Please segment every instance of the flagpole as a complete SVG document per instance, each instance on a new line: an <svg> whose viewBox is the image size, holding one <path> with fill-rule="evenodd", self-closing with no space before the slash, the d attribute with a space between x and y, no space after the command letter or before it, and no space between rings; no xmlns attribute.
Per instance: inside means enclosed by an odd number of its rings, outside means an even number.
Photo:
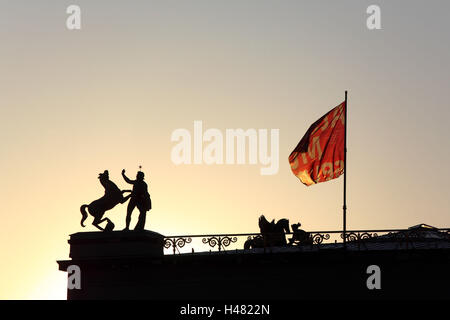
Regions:
<svg viewBox="0 0 450 320"><path fill-rule="evenodd" d="M346 201L346 184L347 162L347 111L347 91L345 91L345 120L344 141L344 176L343 197L343 244L345 250L346 248L346 208L347 210Z"/></svg>

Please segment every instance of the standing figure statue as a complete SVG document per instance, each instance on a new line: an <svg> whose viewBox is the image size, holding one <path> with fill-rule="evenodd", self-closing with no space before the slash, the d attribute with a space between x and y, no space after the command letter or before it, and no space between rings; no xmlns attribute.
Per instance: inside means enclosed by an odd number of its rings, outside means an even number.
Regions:
<svg viewBox="0 0 450 320"><path fill-rule="evenodd" d="M136 176L136 180L130 180L125 174L125 169L122 169L122 176L126 182L133 185L133 189L132 191L130 200L127 207L126 226L124 230L129 230L131 219L131 215L136 206L140 212L137 223L134 230L144 230L146 218L146 214L151 208L151 201L146 182L144 182L144 174L142 171L138 171Z"/></svg>

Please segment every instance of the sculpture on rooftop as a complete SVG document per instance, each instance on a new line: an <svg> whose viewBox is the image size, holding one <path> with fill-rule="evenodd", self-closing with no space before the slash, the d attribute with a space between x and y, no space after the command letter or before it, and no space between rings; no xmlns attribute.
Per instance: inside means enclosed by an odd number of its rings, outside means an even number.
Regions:
<svg viewBox="0 0 450 320"><path fill-rule="evenodd" d="M289 245L300 244L304 245L309 244L309 245L313 244L313 239L310 233L298 228L302 225L299 223L291 225L293 233L293 237L289 239Z"/></svg>
<svg viewBox="0 0 450 320"><path fill-rule="evenodd" d="M248 239L244 244L244 249L259 248L277 246L286 246L287 244L285 236L285 232L290 233L289 224L289 220L284 218L279 220L275 223L274 219L270 222L266 219L264 215L259 216L258 224L260 229L261 235L257 236L252 239Z"/></svg>
<svg viewBox="0 0 450 320"><path fill-rule="evenodd" d="M146 213L152 208L150 196L148 192L148 188L146 183L144 180L144 174L142 171L138 171L136 176L136 180L132 180L128 178L125 174L125 168L122 171L122 176L126 182L133 185L133 189L131 193L131 198L128 204L127 210L126 221L126 226L124 231L128 231L130 224L132 211L137 207L140 213L138 219L137 223L134 230L144 230L146 218Z"/></svg>
<svg viewBox="0 0 450 320"><path fill-rule="evenodd" d="M94 220L92 223L95 227L103 231L113 231L114 225L109 218L103 218L105 212L115 207L117 204L126 202L131 196L132 198L131 190L120 190L115 183L109 180L109 174L108 170L103 171L105 172L99 174L98 178L100 182L105 189L105 193L104 196L92 202L88 205L84 204L80 207L81 215L82 213L81 225L85 228L84 221L88 218L88 214L86 211L86 207L90 215L94 216ZM101 227L100 224L105 221L107 221L105 228ZM126 192L130 192L130 194L125 197L122 195Z"/></svg>

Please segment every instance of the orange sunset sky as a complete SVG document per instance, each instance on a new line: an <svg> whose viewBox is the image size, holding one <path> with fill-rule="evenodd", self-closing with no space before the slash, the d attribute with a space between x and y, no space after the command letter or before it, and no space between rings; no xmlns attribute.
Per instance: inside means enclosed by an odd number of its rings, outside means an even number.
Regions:
<svg viewBox="0 0 450 320"><path fill-rule="evenodd" d="M287 157L311 124L344 100L344 91L348 90L347 229L378 229L405 228L421 223L443 228L450 226L449 204L450 184L450 105L450 51L448 15L450 7L449 1L376 1L381 9L382 30L368 30L366 9L372 1L121 1L0 1L1 72L0 81L0 211L1 215L0 250L0 299L65 299L66 274L58 270L56 260L68 259L70 234L81 231L95 231L90 216L84 229L80 225L80 206L101 197L104 191L96 176L107 168L112 179L121 189L129 188L119 173L125 168L129 177L134 177L139 165L143 167L154 207L148 214L146 228L167 235L258 232L257 218L263 213L268 219L288 218L293 223L300 221L305 230L340 230L342 226L342 178L309 187L304 186L291 172ZM261 165L175 165L171 159L171 132L182 127L192 132L195 120L202 121L204 129L279 129L279 172L273 175L260 175ZM68 31L66 7L75 3L81 7L81 30ZM120 231L125 225L126 205L121 205L106 213ZM132 226L137 222L137 210L133 215Z"/></svg>

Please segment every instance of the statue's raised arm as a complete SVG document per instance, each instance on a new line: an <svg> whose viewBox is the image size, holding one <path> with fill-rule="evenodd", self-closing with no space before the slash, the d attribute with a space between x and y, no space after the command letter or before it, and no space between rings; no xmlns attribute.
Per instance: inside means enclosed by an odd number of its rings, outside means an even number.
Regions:
<svg viewBox="0 0 450 320"><path fill-rule="evenodd" d="M122 175L124 179L127 183L132 184L133 184L134 186L135 182L134 180L130 180L125 174L125 169L122 170Z"/></svg>

